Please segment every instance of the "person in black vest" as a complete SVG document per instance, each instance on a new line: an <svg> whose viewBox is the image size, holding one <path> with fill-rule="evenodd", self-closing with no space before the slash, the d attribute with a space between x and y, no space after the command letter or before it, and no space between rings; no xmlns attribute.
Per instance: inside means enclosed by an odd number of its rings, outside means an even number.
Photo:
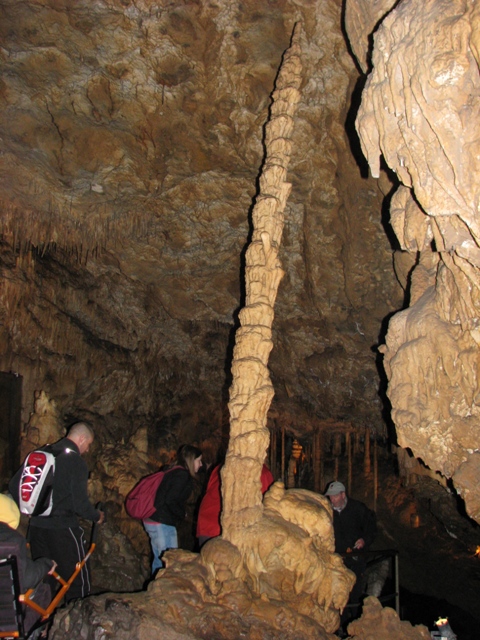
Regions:
<svg viewBox="0 0 480 640"><path fill-rule="evenodd" d="M58 452L55 463L55 471L53 487L53 504L50 516L31 516L29 531L32 559L44 557L52 558L57 562L59 575L67 581L74 572L77 563L84 559L87 551L83 528L79 524L78 517L98 523L104 522L104 513L96 509L90 502L87 491L88 468L81 456L88 451L94 439L94 433L90 426L83 422L72 425L65 437L52 445L53 452ZM89 595L91 587L88 562L71 585L67 594L68 601ZM21 468L8 484L10 492L18 504L19 487ZM58 582L52 581L52 590L58 588Z"/></svg>
<svg viewBox="0 0 480 640"><path fill-rule="evenodd" d="M335 552L341 554L349 554L343 558L346 567L354 572L356 576L356 582L351 592L348 603L353 606L346 607L342 615L342 626L357 616L365 586L364 576L367 564L365 553L355 554L354 551L366 551L373 542L376 535L376 515L365 504L357 500L347 497L344 484L338 481L329 483L326 493L333 507L333 524L335 540Z"/></svg>

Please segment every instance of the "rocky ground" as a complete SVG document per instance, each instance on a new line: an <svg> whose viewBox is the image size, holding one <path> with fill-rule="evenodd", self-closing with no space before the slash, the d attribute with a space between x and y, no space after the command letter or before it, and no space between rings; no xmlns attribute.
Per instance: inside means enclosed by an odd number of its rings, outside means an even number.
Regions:
<svg viewBox="0 0 480 640"><path fill-rule="evenodd" d="M415 624L424 624L431 630L435 629L434 622L440 617L448 617L452 628L460 640L475 640L479 637L480 621L479 597L480 591L480 557L475 554L480 541L480 527L462 513L462 504L453 493L449 493L432 478L422 477L413 485L404 487L397 476L392 473L394 459L382 457L379 461L379 474L377 508L378 534L373 549L398 549L400 589L400 618ZM373 480L362 476L351 494L372 506L373 490ZM382 596L394 591L390 576L385 586ZM392 602L385 602L385 606L395 606Z"/></svg>
<svg viewBox="0 0 480 640"><path fill-rule="evenodd" d="M480 583L480 558L475 552L480 543L480 527L462 513L462 502L433 479L421 476L414 484L405 487L396 472L395 458L380 450L378 462L378 490L376 504L378 534L373 547L374 551L393 550L398 552L399 579L400 585L399 610L400 618L415 625L424 624L430 631L435 629L434 622L440 617L448 617L459 640L478 640L480 625L479 603ZM352 478L352 496L374 507L374 490L373 473L364 476L363 457L354 460ZM107 574L103 570L108 563L100 540L97 557L93 557L93 574L103 582L97 585L96 592L105 591L108 580L108 590L115 591L115 572ZM196 550L193 523L196 503L201 490L200 486L188 506L189 518L179 530L180 546L188 550ZM393 572L390 568L380 599L384 606L395 608L395 598L388 598L395 590ZM132 560L125 567L125 573L138 575L138 589L149 572L145 563L141 567ZM338 478L345 481L347 473L345 461L340 459ZM333 474L333 468L325 461L325 481L330 480L329 474ZM116 554L129 556L131 551L118 547ZM117 570L120 581L118 591L128 590L121 580ZM113 549L113 541L109 546L110 553Z"/></svg>

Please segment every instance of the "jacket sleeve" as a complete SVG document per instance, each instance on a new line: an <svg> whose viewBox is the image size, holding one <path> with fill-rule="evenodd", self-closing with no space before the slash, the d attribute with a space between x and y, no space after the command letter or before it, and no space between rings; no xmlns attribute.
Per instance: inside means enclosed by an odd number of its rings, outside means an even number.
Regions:
<svg viewBox="0 0 480 640"><path fill-rule="evenodd" d="M374 512L364 505L363 526L363 538L365 542L365 546L368 548L373 542L377 533L376 516Z"/></svg>
<svg viewBox="0 0 480 640"><path fill-rule="evenodd" d="M265 464L264 464L262 468L261 476L262 494L264 494L274 482L274 478L271 472Z"/></svg>
<svg viewBox="0 0 480 640"><path fill-rule="evenodd" d="M87 520L98 521L100 517L100 513L91 503L87 492L88 474L88 470L85 463L78 454L73 452L67 455L71 455L71 472L70 476L71 482L74 510L77 515Z"/></svg>
<svg viewBox="0 0 480 640"><path fill-rule="evenodd" d="M35 588L39 583L48 573L53 565L53 560L46 558L40 558L34 561L29 558L26 558L26 564L24 572L24 588L26 589Z"/></svg>
<svg viewBox="0 0 480 640"><path fill-rule="evenodd" d="M45 576L46 576L53 565L53 560L46 558L40 558L34 561L27 556L26 542L24 538L19 534L14 537L19 550L17 558L19 564L19 568L22 585L21 583L22 589L26 590L31 588L35 588Z"/></svg>

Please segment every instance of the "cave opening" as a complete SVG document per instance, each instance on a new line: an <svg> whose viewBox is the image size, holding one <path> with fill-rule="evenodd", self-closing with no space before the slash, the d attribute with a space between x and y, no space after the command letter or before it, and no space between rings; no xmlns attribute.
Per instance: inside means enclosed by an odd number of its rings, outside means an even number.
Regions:
<svg viewBox="0 0 480 640"><path fill-rule="evenodd" d="M20 461L21 409L22 411L22 376L16 373L0 371L0 438L2 451L0 456L1 462L1 470L0 474L2 486L12 476Z"/></svg>

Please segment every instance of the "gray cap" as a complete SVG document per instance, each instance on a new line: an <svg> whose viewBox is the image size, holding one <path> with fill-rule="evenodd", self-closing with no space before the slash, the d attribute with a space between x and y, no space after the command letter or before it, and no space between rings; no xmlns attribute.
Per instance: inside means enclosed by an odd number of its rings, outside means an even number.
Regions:
<svg viewBox="0 0 480 640"><path fill-rule="evenodd" d="M326 492L325 493L326 496L334 496L346 491L344 484L338 481L334 481L329 484L329 485Z"/></svg>

